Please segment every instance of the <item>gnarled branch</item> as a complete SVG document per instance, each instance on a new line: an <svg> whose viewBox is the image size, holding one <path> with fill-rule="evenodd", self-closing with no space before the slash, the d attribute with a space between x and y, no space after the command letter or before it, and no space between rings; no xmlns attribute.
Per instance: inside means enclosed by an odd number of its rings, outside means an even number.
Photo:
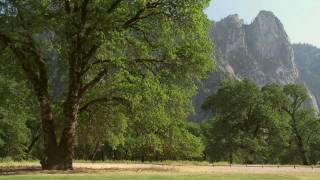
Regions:
<svg viewBox="0 0 320 180"><path fill-rule="evenodd" d="M123 0L117 0L113 2L110 7L107 11L108 14L112 13Z"/></svg>
<svg viewBox="0 0 320 180"><path fill-rule="evenodd" d="M105 75L106 75L108 71L105 69L101 71L93 78L93 79L86 84L84 85L83 86L80 90L80 96L81 96L91 88L95 86L98 82L102 80Z"/></svg>
<svg viewBox="0 0 320 180"><path fill-rule="evenodd" d="M129 101L123 98L119 97L99 97L101 98L97 98L90 101L84 104L79 110L80 112L84 112L84 111L88 110L89 107L95 105L95 104L104 103L114 102L124 105L128 105L130 104Z"/></svg>

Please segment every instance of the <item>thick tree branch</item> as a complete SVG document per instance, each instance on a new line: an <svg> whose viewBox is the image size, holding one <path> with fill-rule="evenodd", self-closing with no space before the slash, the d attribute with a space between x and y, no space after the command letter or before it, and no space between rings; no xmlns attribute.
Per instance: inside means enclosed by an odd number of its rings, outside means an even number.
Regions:
<svg viewBox="0 0 320 180"><path fill-rule="evenodd" d="M113 2L110 7L107 11L108 14L112 13L118 6L123 0L117 0Z"/></svg>
<svg viewBox="0 0 320 180"><path fill-rule="evenodd" d="M97 60L89 64L85 64L87 65L82 69L81 76L82 76L86 73L93 67L97 65L106 64L104 63L109 63L112 61L108 60L103 60L95 58Z"/></svg>
<svg viewBox="0 0 320 180"><path fill-rule="evenodd" d="M65 7L65 11L69 14L71 13L70 0L64 0Z"/></svg>
<svg viewBox="0 0 320 180"><path fill-rule="evenodd" d="M138 62L143 62L153 64L159 64L172 65L176 65L176 63L169 62L164 59L158 59L152 58L154 59L150 58L136 58L138 59L134 59L131 61Z"/></svg>
<svg viewBox="0 0 320 180"><path fill-rule="evenodd" d="M141 18L140 16L144 13L145 9L144 7L143 9L141 9L138 11L137 12L135 15L136 16L134 16L125 22L123 26L125 28L129 27L130 25L137 21Z"/></svg>
<svg viewBox="0 0 320 180"><path fill-rule="evenodd" d="M81 6L81 20L82 24L85 24L87 16L87 8L90 0L83 0L83 2Z"/></svg>
<svg viewBox="0 0 320 180"><path fill-rule="evenodd" d="M91 67L87 67L89 63L89 60L96 54L97 50L99 47L99 45L93 45L89 50L88 52L84 54L84 56L82 60L81 67L81 76L85 74L90 68Z"/></svg>
<svg viewBox="0 0 320 180"><path fill-rule="evenodd" d="M40 132L37 132L37 135L33 137L32 138L31 142L27 149L26 148L26 153L29 154L33 148L36 143L39 139L41 135Z"/></svg>
<svg viewBox="0 0 320 180"><path fill-rule="evenodd" d="M160 5L161 3L157 1L158 2L149 3L144 7L137 11L135 15L129 19L123 24L123 28L125 29L130 27L132 26L141 20L145 19L149 17L157 15L162 14L161 12L152 12L148 14L144 15L143 15L146 11L150 9L154 9Z"/></svg>
<svg viewBox="0 0 320 180"><path fill-rule="evenodd" d="M98 103L105 102L109 102L110 100L110 98L104 97L100 97L102 98L98 98L90 101L86 103L86 104L81 107L80 107L79 111L81 112L85 111L91 106Z"/></svg>
<svg viewBox="0 0 320 180"><path fill-rule="evenodd" d="M0 42L3 42L7 47L11 41L9 37L4 34L5 33L0 32Z"/></svg>
<svg viewBox="0 0 320 180"><path fill-rule="evenodd" d="M101 98L97 98L90 101L83 105L79 110L80 112L84 112L84 111L88 110L89 107L100 103L104 103L115 102L123 105L127 105L129 104L128 100L125 99L120 97L111 97L113 98L107 97L99 97Z"/></svg>
<svg viewBox="0 0 320 180"><path fill-rule="evenodd" d="M105 75L107 74L107 70L105 69L101 71L92 79L92 80L83 86L80 90L80 96L82 95L97 84L98 82L102 80Z"/></svg>

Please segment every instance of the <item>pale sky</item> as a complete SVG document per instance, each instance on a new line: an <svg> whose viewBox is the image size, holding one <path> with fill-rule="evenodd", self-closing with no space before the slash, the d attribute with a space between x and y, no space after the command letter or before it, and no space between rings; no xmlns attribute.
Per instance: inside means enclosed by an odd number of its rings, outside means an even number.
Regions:
<svg viewBox="0 0 320 180"><path fill-rule="evenodd" d="M212 0L210 7L205 11L208 15L209 19L216 21L220 20L225 17L231 14L239 14L240 18L244 19L246 23L250 23L259 12L261 10L265 10L272 11L280 19L284 26L286 31L289 36L292 43L308 43L320 47L320 0Z"/></svg>

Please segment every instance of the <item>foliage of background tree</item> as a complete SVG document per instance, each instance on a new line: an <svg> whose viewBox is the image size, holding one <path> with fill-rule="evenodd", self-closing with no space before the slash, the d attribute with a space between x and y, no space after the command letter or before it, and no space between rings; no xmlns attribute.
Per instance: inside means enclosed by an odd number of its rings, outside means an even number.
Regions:
<svg viewBox="0 0 320 180"><path fill-rule="evenodd" d="M295 85L286 85L284 88L284 93L287 97L287 103L283 104L283 109L290 117L290 124L292 132L293 140L301 160L304 165L309 165L309 158L307 154L310 152L309 145L311 137L314 137L315 133L319 136L318 130L313 127L319 128L319 119L315 118L313 110L305 110L302 105L307 101L308 97L307 91L303 86Z"/></svg>
<svg viewBox="0 0 320 180"><path fill-rule="evenodd" d="M212 161L220 161L227 160L231 163L235 160L242 163L296 163L309 164L308 159L311 158L313 163L320 161L318 156L319 150L315 150L319 135L319 120L313 111L303 108L308 96L304 87L297 85L291 85L282 86L274 84L269 84L261 88L247 80L241 81L231 80L223 83L216 93L208 98L207 102L204 104L204 108L212 111L214 115L213 120L208 121L202 125L203 133L205 137L206 151L207 158Z"/></svg>
<svg viewBox="0 0 320 180"><path fill-rule="evenodd" d="M256 162L260 163L264 162L266 157L263 156L263 153L267 147L268 133L276 124L277 119L270 107L264 104L264 98L258 86L247 80L242 81L227 81L222 84L217 93L209 97L204 107L211 110L215 114L212 126L211 133L212 138L210 138L213 147L212 150L218 150L218 152L210 151L210 153L214 153L213 158L215 160L222 160L227 158L230 163L232 163L234 158L238 158L245 163L251 163ZM214 157L216 156L222 156L220 157Z"/></svg>
<svg viewBox="0 0 320 180"><path fill-rule="evenodd" d="M38 138L39 134L38 127L33 126L31 125L36 125L35 122L38 122L38 114L35 105L35 101L25 82L18 78L14 78L14 74L20 73L15 70L16 64L10 60L5 62L3 61L0 62L0 131L0 158L11 158L15 160L19 160L27 158L33 146L33 141ZM3 54L0 58L9 55L7 54ZM6 57L9 59L11 57Z"/></svg>

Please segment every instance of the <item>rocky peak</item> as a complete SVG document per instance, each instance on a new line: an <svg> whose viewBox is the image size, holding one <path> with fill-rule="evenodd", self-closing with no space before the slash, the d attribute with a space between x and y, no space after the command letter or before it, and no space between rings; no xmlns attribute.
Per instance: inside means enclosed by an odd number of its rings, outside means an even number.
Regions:
<svg viewBox="0 0 320 180"><path fill-rule="evenodd" d="M246 25L238 15L231 15L216 23L213 28L211 35L217 47L216 49L218 60L223 59L224 63L219 64L229 64L234 70L235 74L241 77L251 79L261 85L270 82L275 82L285 84L295 82L298 77L298 72L295 66L293 50L283 26L279 19L271 12L262 10L251 24Z"/></svg>
<svg viewBox="0 0 320 180"><path fill-rule="evenodd" d="M273 12L269 11L263 11L265 10L259 12L259 13L254 20L252 24L258 24L264 28L261 29L265 29L266 28L262 26L268 25L267 26L277 25L281 25L281 23L279 19L275 16Z"/></svg>
<svg viewBox="0 0 320 180"><path fill-rule="evenodd" d="M283 25L281 22L272 12L268 11L261 11L251 24L248 26L251 32L254 32L261 36L260 37L265 39L267 38L271 40L278 40L289 41Z"/></svg>
<svg viewBox="0 0 320 180"><path fill-rule="evenodd" d="M221 51L222 56L223 55L229 55L234 51L240 47L245 49L246 48L245 39L245 34L244 23L243 19L240 19L238 15L234 14L229 16L214 24L214 27L211 33L211 36L217 44L219 44L220 49L215 49Z"/></svg>
<svg viewBox="0 0 320 180"><path fill-rule="evenodd" d="M270 82L275 82L283 84L291 83L295 82L298 78L299 74L294 61L294 56L293 49L283 26L279 19L271 12L267 11L261 11L258 15L250 25L246 25L246 40L248 51L250 55L257 63L259 67L257 68L264 74L264 78L260 79L263 81L258 81L259 84L264 84Z"/></svg>
<svg viewBox="0 0 320 180"><path fill-rule="evenodd" d="M301 78L295 60L294 50L285 31L284 27L278 18L272 12L266 11L261 11L251 24L245 24L243 20L237 15L231 15L214 24L211 35L216 47L215 51L217 64L219 71L210 75L207 81L201 83L198 95L194 97L195 113L189 118L196 121L211 116L202 111L201 106L207 96L211 95L218 87L221 82L226 79L249 79L262 86L268 83L278 83L283 84L296 83L305 84L305 81L301 82ZM317 99L320 103L320 93L315 95L315 88L307 88L312 99L311 106L317 110ZM319 66L320 68L320 61L318 61Z"/></svg>
<svg viewBox="0 0 320 180"><path fill-rule="evenodd" d="M234 15L230 15L220 21L221 23L225 23L227 25L236 25L240 27L241 26L244 24L244 20L240 18L238 14L232 14Z"/></svg>

